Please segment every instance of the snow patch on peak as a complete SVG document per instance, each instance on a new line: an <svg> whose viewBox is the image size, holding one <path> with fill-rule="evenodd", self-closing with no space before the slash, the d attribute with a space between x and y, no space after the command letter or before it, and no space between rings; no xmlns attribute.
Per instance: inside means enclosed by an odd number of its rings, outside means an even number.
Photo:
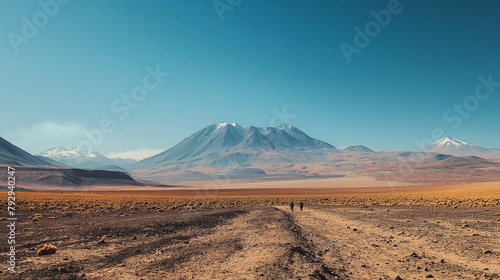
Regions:
<svg viewBox="0 0 500 280"><path fill-rule="evenodd" d="M87 152L85 156L89 157L90 158L94 158L98 156L93 152Z"/></svg>
<svg viewBox="0 0 500 280"><path fill-rule="evenodd" d="M281 124L277 126L276 127L276 128L281 129L289 129L293 128L290 124L284 123Z"/></svg>
<svg viewBox="0 0 500 280"><path fill-rule="evenodd" d="M455 138L447 136L421 150L425 152L435 152L444 154L457 155L466 155L488 153L492 151L482 147L476 146L465 141Z"/></svg>
<svg viewBox="0 0 500 280"><path fill-rule="evenodd" d="M225 121L224 123L218 124L217 123L216 130L218 130L219 129L227 126L227 124Z"/></svg>
<svg viewBox="0 0 500 280"><path fill-rule="evenodd" d="M288 128L293 127L289 124L287 123L283 123L279 125L278 124L277 128Z"/></svg>
<svg viewBox="0 0 500 280"><path fill-rule="evenodd" d="M50 158L54 160L58 160L62 158L82 158L80 157L89 158L95 158L105 156L95 151L85 151L78 148L70 149L62 147L57 147L43 152L36 155L47 157Z"/></svg>
<svg viewBox="0 0 500 280"><path fill-rule="evenodd" d="M236 123L232 123L224 122L216 125L216 130L220 129L221 128L227 127L229 125L235 127L242 127L238 124Z"/></svg>
<svg viewBox="0 0 500 280"><path fill-rule="evenodd" d="M284 124L281 124L275 127L277 129L279 129L284 131L291 135L293 134L293 131L294 127L289 124L288 124L282 123Z"/></svg>
<svg viewBox="0 0 500 280"><path fill-rule="evenodd" d="M452 146L456 148L459 148L465 146L473 146L473 145L465 141L447 136L441 139L434 143L437 145L437 148L445 146Z"/></svg>

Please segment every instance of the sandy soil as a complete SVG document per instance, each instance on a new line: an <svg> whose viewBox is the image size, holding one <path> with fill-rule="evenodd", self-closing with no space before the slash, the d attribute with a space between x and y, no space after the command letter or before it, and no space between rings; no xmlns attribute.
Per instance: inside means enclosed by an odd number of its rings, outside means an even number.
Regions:
<svg viewBox="0 0 500 280"><path fill-rule="evenodd" d="M417 185L414 183L406 182L382 181L366 176L353 176L333 178L316 178L300 179L278 180L267 180L257 179L253 180L247 179L224 179L197 181L170 182L166 181L161 184L149 184L142 181L143 185L138 186L128 185L103 185L97 184L93 185L73 187L35 184L31 183L22 183L23 189L41 191L68 191L72 192L83 191L141 191L182 190L210 190L233 189L264 189L268 188L277 189L281 189L326 188L338 188L343 189L364 187L362 188L380 188L387 187Z"/></svg>
<svg viewBox="0 0 500 280"><path fill-rule="evenodd" d="M360 207L338 206L306 206L304 212L291 212L287 206L260 206L226 209L204 209L192 211L166 211L161 213L144 211L127 211L127 216L119 216L117 212L90 212L48 220L49 213L41 212L46 218L36 222L26 220L29 212L22 213L18 229L18 275L9 275L4 262L0 265L2 279L397 279L423 279L433 277L437 279L500 279L500 207L456 208L412 206L378 206ZM58 246L58 252L54 255L36 256L36 250L46 243ZM3 256L7 249L3 241L0 246Z"/></svg>
<svg viewBox="0 0 500 280"><path fill-rule="evenodd" d="M398 186L415 185L415 183L410 183L390 181L381 181L371 177L365 176L360 176L350 175L345 177L331 178L292 179L290 180L250 180L246 179L216 180L197 181L175 182L175 184L183 186L188 186L192 189L250 189L273 188L302 188L346 188L369 187L387 187ZM175 187L171 189L189 189L185 187L175 188ZM174 182L163 182L163 183L173 185Z"/></svg>

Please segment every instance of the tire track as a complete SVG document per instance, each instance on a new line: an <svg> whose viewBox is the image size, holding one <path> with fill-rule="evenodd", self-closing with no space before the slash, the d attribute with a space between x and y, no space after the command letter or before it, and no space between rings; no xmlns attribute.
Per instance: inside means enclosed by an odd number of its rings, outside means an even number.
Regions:
<svg viewBox="0 0 500 280"><path fill-rule="evenodd" d="M358 208L326 207L310 207L305 211L292 214L301 228L303 236L316 246L318 254L322 254L326 266L343 268L348 271L347 275L354 279L393 279L397 276L407 279L421 279L431 275L435 278L448 279L475 279L485 274L485 279L499 279L497 274L493 273L499 269L498 263L492 262L487 263L466 257L460 256L445 247L434 242L430 242L422 232L412 227L418 228L421 222L425 226L423 221L407 220L401 221L407 227L398 227L399 230L381 224L396 224L385 211L370 214L369 218L363 216L369 211ZM461 235L456 231L450 233L455 234L457 242L461 242ZM420 209L419 213L425 216L426 209ZM353 217L363 217L354 221ZM412 234L405 233L405 230L411 231Z"/></svg>

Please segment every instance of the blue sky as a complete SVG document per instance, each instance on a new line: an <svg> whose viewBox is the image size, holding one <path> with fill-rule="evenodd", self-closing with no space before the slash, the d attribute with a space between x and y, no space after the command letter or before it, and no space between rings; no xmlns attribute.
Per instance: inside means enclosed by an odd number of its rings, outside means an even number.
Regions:
<svg viewBox="0 0 500 280"><path fill-rule="evenodd" d="M312 136L342 148L354 144L363 144L375 150L417 150L420 142L433 140L432 133L437 127L444 133L484 147L500 147L500 109L500 86L480 87L481 100L473 95L480 84L478 77L500 82L500 38L498 34L500 3L493 1L336 1L246 0L224 12L222 21L212 1L69 1L66 5L51 0L42 0L53 12L50 16L37 1L0 1L0 92L2 99L0 136L34 154L56 146L73 147L87 139L81 131L94 132L104 118L115 128L96 142L95 149L105 153L118 153L143 149L165 150L206 125L226 121L265 127L280 123L284 108L290 116L284 120ZM371 10L377 13L383 10L391 14L391 22L371 31L370 42L351 55L349 64L340 47L342 42L355 47L356 26L362 30L374 20ZM125 104L121 98L141 86L148 73L147 67L170 73L132 107L127 115L116 110ZM31 24L38 23L37 31L23 35L24 17ZM465 103L467 107L461 116L452 106ZM451 109L446 121L442 116ZM220 0L224 5L230 5L227 0Z"/></svg>

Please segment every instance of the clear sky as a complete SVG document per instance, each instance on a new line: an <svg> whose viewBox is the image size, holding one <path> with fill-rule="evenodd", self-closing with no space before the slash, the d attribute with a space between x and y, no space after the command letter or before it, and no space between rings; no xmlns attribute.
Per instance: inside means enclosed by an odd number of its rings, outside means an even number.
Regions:
<svg viewBox="0 0 500 280"><path fill-rule="evenodd" d="M94 149L109 154L145 149L165 150L207 125L225 121L265 127L286 121L314 137L340 148L362 143L375 150L418 150L416 142L431 138L432 131L439 127L446 134L487 148L500 147L500 88L496 82L500 80L500 3L496 1L408 1L347 1L241 0L199 1L93 1L73 0L65 4L49 0L42 0L46 7L35 1L0 1L0 93L1 97L0 136L34 154L56 146L74 147L86 139L82 131L95 132L102 120L115 129L104 133ZM158 80L148 77L158 66L161 75ZM343 41L350 53L347 60L341 47ZM133 91L138 99L125 100ZM376 20L371 10L379 15L380 23L371 22ZM143 79L150 89L143 93ZM480 76L493 82L479 83ZM465 104L462 112L453 106ZM356 26L364 33L357 35ZM479 85L479 98L474 94Z"/></svg>

